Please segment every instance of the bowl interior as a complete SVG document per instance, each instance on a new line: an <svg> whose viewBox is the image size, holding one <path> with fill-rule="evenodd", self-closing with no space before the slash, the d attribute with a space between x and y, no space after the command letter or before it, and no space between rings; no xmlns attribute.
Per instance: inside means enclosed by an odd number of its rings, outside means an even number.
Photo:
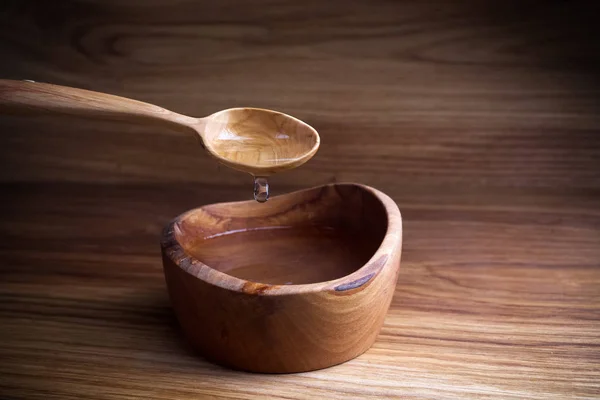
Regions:
<svg viewBox="0 0 600 400"><path fill-rule="evenodd" d="M387 217L384 205L372 192L363 186L350 184L335 184L275 197L265 204L260 204L254 201L215 204L193 210L181 216L175 224L175 238L187 254L208 266L226 274L249 281L276 285L317 283L341 278L354 272L367 263L382 243L387 229Z"/></svg>

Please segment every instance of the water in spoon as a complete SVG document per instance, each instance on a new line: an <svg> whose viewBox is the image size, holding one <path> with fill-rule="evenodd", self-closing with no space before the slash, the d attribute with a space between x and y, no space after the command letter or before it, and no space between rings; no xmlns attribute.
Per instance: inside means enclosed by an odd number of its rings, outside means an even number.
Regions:
<svg viewBox="0 0 600 400"><path fill-rule="evenodd" d="M244 109L233 109L224 114L214 116L208 124L206 130L214 133L210 140L211 150L220 157L243 165L242 171L248 172L254 176L254 187L253 194L256 201L263 203L269 199L269 185L266 176L283 170L278 166L289 165L291 169L310 152L318 142L314 129L279 113Z"/></svg>

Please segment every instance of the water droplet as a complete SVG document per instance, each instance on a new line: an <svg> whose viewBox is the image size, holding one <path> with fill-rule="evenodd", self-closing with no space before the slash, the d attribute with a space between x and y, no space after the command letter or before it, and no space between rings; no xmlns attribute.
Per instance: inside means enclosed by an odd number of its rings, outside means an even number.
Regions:
<svg viewBox="0 0 600 400"><path fill-rule="evenodd" d="M266 177L255 177L254 182L254 199L259 202L263 203L267 201L269 197L269 185Z"/></svg>

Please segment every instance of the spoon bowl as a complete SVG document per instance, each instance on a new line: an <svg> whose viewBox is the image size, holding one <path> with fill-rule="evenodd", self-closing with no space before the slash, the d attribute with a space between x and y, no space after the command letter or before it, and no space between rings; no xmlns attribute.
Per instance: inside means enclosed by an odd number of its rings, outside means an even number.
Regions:
<svg viewBox="0 0 600 400"><path fill-rule="evenodd" d="M235 169L250 173L256 176L268 176L278 172L300 166L313 157L319 147L320 141L319 136L314 128L300 120L288 115L275 111L257 108L233 108L218 112L202 119L198 131L203 133L205 148L223 163Z"/></svg>

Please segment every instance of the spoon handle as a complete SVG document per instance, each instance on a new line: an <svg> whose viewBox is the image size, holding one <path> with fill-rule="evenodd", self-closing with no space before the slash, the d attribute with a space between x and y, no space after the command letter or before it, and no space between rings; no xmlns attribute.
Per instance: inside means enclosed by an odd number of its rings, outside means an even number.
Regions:
<svg viewBox="0 0 600 400"><path fill-rule="evenodd" d="M28 81L0 80L0 111L8 109L31 109L39 111L47 111L69 115L88 116L122 120L148 120L163 123L173 128L189 131L192 125L198 122L198 119L175 113L155 105L127 98L86 90L50 84Z"/></svg>

